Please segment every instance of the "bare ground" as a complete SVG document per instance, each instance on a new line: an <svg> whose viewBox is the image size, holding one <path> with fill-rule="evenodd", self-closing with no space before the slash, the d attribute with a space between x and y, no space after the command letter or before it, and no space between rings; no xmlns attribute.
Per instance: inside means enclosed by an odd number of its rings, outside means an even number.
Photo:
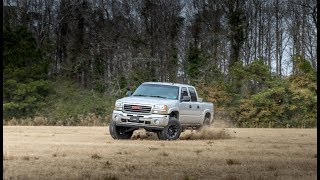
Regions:
<svg viewBox="0 0 320 180"><path fill-rule="evenodd" d="M65 127L33 126L4 126L3 175L4 179L224 179L228 180L243 179L316 179L317 159L317 129L272 129L218 128L208 127L199 132L187 130L181 136L180 140L174 141L159 141L154 134L147 133L143 130L135 132L132 140L113 140L109 134L108 127Z"/></svg>

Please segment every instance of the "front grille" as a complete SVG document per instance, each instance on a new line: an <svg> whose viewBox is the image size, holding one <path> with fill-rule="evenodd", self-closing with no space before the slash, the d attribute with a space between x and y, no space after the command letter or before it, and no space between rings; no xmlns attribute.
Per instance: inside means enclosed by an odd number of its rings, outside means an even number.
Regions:
<svg viewBox="0 0 320 180"><path fill-rule="evenodd" d="M124 111L130 112L143 113L150 113L151 111L151 106L146 106L136 105L128 104L124 104ZM141 108L139 109L133 109L132 106L137 106Z"/></svg>

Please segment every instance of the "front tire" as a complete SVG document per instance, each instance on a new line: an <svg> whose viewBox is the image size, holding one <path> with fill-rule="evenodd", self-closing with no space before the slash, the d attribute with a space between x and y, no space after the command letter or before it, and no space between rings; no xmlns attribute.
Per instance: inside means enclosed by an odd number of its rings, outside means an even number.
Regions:
<svg viewBox="0 0 320 180"><path fill-rule="evenodd" d="M113 139L130 139L133 133L133 131L126 132L128 129L128 127L116 126L116 123L113 121L111 121L109 126L109 130L110 134L111 135Z"/></svg>
<svg viewBox="0 0 320 180"><path fill-rule="evenodd" d="M174 140L178 139L182 131L181 125L179 121L175 118L170 118L170 119L167 126L161 131L157 132L157 135L160 140Z"/></svg>

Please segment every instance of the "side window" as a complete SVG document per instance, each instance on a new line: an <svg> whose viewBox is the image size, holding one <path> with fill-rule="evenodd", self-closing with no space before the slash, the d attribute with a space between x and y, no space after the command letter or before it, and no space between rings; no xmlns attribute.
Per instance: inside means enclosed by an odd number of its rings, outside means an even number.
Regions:
<svg viewBox="0 0 320 180"><path fill-rule="evenodd" d="M197 98L194 88L188 87L189 92L191 97L191 101L193 102L197 102Z"/></svg>
<svg viewBox="0 0 320 180"><path fill-rule="evenodd" d="M181 90L181 98L180 99L184 98L182 97L185 96L189 96L187 90L187 88L186 87L182 87Z"/></svg>

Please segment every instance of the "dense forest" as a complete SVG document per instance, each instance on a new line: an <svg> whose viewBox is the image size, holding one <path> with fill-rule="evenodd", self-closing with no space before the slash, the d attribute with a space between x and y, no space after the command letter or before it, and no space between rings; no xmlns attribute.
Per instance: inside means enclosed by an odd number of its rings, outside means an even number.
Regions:
<svg viewBox="0 0 320 180"><path fill-rule="evenodd" d="M123 97L128 87L134 90L141 82L150 81L187 83L196 86L204 100L215 103L215 111L232 120L237 127L316 127L317 100L317 0L293 0L218 0L214 1L204 0L3 0L3 8L4 77L3 82L3 124L42 125L100 125L107 124L116 98Z"/></svg>

